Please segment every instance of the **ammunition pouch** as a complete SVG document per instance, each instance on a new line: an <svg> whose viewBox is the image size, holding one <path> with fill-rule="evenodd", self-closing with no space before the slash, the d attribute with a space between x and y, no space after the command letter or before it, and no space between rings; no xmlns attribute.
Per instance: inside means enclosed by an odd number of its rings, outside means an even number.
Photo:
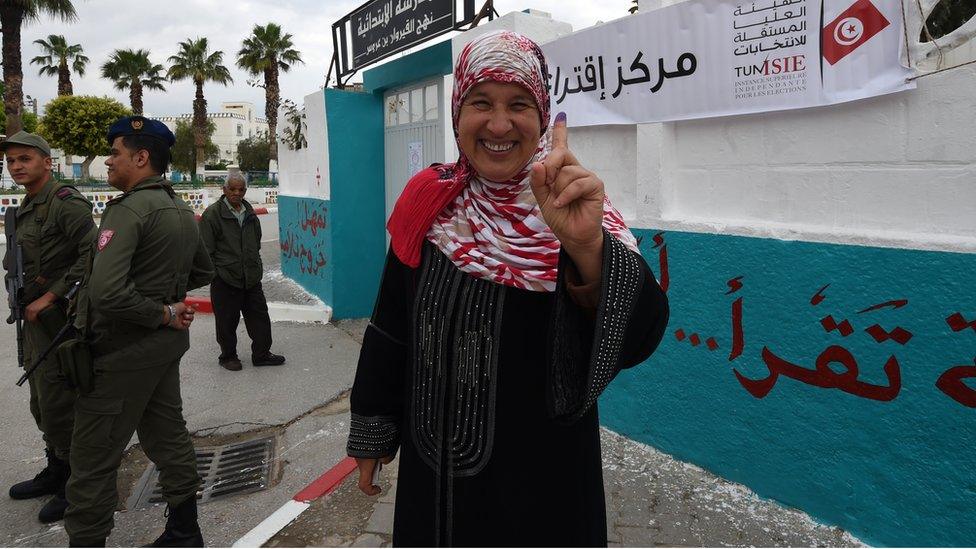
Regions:
<svg viewBox="0 0 976 549"><path fill-rule="evenodd" d="M75 389L82 395L92 392L94 385L94 367L93 358L90 346L86 340L76 338L61 344L57 349L57 356L61 371L66 383L70 388Z"/></svg>

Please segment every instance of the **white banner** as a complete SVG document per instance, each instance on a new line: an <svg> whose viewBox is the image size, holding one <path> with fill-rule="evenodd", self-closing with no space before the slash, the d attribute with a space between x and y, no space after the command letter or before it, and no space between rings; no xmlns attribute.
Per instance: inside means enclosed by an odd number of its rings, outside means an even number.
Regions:
<svg viewBox="0 0 976 549"><path fill-rule="evenodd" d="M915 73L900 64L900 52L905 46L900 0L699 0L689 0L673 6L623 18L552 41L543 46L549 65L552 112L567 111L569 125L578 126L671 121L821 106L881 95L914 88L914 83L906 79Z"/></svg>

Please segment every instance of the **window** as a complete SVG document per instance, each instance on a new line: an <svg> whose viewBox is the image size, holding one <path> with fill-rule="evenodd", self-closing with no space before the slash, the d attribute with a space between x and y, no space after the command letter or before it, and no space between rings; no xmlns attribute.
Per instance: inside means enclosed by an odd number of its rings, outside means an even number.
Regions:
<svg viewBox="0 0 976 549"><path fill-rule="evenodd" d="M399 119L398 121L400 125L408 124L410 121L410 114L409 93L399 93L397 97L398 101Z"/></svg>
<svg viewBox="0 0 976 549"><path fill-rule="evenodd" d="M426 86L425 91L425 99L426 103L425 120L436 120L438 117L438 88L436 84Z"/></svg>
<svg viewBox="0 0 976 549"><path fill-rule="evenodd" d="M411 114L411 122L421 122L424 118L424 108L423 104L424 98L422 87L417 89L411 90L410 94L411 108L410 107Z"/></svg>
<svg viewBox="0 0 976 549"><path fill-rule="evenodd" d="M427 121L436 121L439 117L440 90L437 84L430 84L393 93L385 98L384 115L384 124L386 128L423 123Z"/></svg>
<svg viewBox="0 0 976 549"><path fill-rule="evenodd" d="M391 127L397 125L398 121L398 99L396 96L392 96L387 99L386 112L386 127Z"/></svg>
<svg viewBox="0 0 976 549"><path fill-rule="evenodd" d="M242 137L243 135L243 125L241 124L237 124L237 136Z"/></svg>

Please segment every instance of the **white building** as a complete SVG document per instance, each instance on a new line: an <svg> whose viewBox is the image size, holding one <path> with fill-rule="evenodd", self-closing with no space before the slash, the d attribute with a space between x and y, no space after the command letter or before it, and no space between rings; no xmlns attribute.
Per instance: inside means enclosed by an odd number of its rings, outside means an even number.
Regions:
<svg viewBox="0 0 976 549"><path fill-rule="evenodd" d="M217 126L211 140L219 147L220 160L229 163L237 163L237 146L240 141L268 131L267 119L256 116L254 104L249 102L224 102L221 106L221 111L214 113L208 113L208 120ZM155 117L164 123L175 133L177 122L181 120L192 121L192 113L175 116Z"/></svg>

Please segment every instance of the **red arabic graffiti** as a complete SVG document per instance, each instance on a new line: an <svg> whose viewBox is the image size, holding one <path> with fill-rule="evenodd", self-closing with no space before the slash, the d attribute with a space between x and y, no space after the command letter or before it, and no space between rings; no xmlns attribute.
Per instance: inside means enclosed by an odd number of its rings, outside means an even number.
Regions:
<svg viewBox="0 0 976 549"><path fill-rule="evenodd" d="M742 324L742 298L738 298L733 305L732 317L733 333L733 345L729 360L732 360L742 352L743 343ZM727 285L731 290L725 294L728 295L736 292L744 286L740 281L743 277L739 276L728 281ZM714 351L718 349L719 345L715 337L708 337L705 341L706 346L710 351ZM693 333L687 337L692 346L696 347L702 343L701 337L698 333ZM686 337L685 330L680 328L675 331L675 336L678 341L684 341Z"/></svg>
<svg viewBox="0 0 976 549"><path fill-rule="evenodd" d="M313 210L310 215L307 201L301 205L304 210L300 223L302 231L311 231L312 236L317 236L318 230L326 228L326 221L324 215Z"/></svg>
<svg viewBox="0 0 976 549"><path fill-rule="evenodd" d="M860 365L852 352L841 345L829 345L813 359L813 368L801 366L801 362L793 362L777 354L767 346L763 346L760 356L769 374L761 379L752 379L745 376L736 368L732 369L737 380L749 394L760 400L772 391L780 376L785 376L805 384L826 389L836 389L862 398L883 402L893 401L899 396L902 386L901 365L896 354L889 355L882 368L887 381L879 385L859 380ZM889 329L881 324L867 322L859 326L835 312L821 317L819 322L825 332L847 338L862 330L877 344L905 347L913 340L915 334L900 325ZM976 409L976 358L973 363L951 367L940 376L935 384L939 390L963 406ZM726 282L728 289L725 295L734 295L734 300L730 303L731 343L728 361L733 362L743 356L746 336L743 326L744 306L743 296L737 295L743 287L743 276L736 276ZM674 330L675 339L697 348L703 345L711 351L718 350L722 338L708 337L684 328ZM657 249L661 286L666 292L670 281L667 248L663 231L653 235L653 249ZM959 333L969 330L976 334L976 318L970 320L957 311L944 318L952 332ZM903 298L889 300L865 307L855 314L863 315L885 310L898 310L909 306L909 300ZM809 300L811 306L816 307L825 302L830 284L825 284Z"/></svg>
<svg viewBox="0 0 976 549"><path fill-rule="evenodd" d="M664 241L663 232L659 232L652 238L655 243L653 249L659 249L659 271L660 275L659 284L662 290L666 293L669 287L669 275L668 262L667 247Z"/></svg>
<svg viewBox="0 0 976 549"><path fill-rule="evenodd" d="M861 314L878 310L885 308L890 307L894 309L898 309L908 304L908 299L901 299L899 300L893 300L871 306L865 309L857 312Z"/></svg>
<svg viewBox="0 0 976 549"><path fill-rule="evenodd" d="M736 370L732 370L739 381L748 392L757 398L763 398L771 391L781 374L806 384L824 388L835 388L860 397L880 401L891 401L897 396L901 388L900 366L895 356L890 356L883 369L889 381L887 386L875 385L858 381L859 369L855 358L847 349L834 345L828 347L816 358L814 371L804 368L779 357L764 346L762 352L762 357L770 372L768 377L758 380L753 380L746 378ZM830 364L838 364L844 367L845 371L838 373L830 368Z"/></svg>
<svg viewBox="0 0 976 549"><path fill-rule="evenodd" d="M744 336L742 324L743 308L743 299L740 295L733 303L731 312L732 336L733 343L728 360L733 361L742 354L744 346ZM738 276L726 282L730 290L726 295L730 295L740 290L743 286L741 282L742 276Z"/></svg>
<svg viewBox="0 0 976 549"><path fill-rule="evenodd" d="M974 365L964 365L952 367L941 375L936 383L936 387L954 400L965 406L972 408L976 408L976 390L969 387L963 382L963 379L976 379L976 359L974 359Z"/></svg>
<svg viewBox="0 0 976 549"><path fill-rule="evenodd" d="M830 333L834 331L838 331L842 337L847 337L853 333L853 328L849 321L845 319L838 323L835 320L832 315L828 315L819 321L826 332Z"/></svg>
<svg viewBox="0 0 976 549"><path fill-rule="evenodd" d="M967 386L963 379L976 379L976 359L974 359L974 366L966 365L954 366L942 374L936 382L936 387L945 394L957 402L970 408L976 408L976 389ZM976 333L976 321L968 322L959 311L945 318L947 324L953 332L958 333L968 328L972 328Z"/></svg>
<svg viewBox="0 0 976 549"><path fill-rule="evenodd" d="M812 306L816 306L823 302L826 297L824 293L826 289L831 285L827 284L820 289L815 295L811 297L810 303Z"/></svg>
<svg viewBox="0 0 976 549"><path fill-rule="evenodd" d="M683 341L687 337L690 344L694 347L696 347L702 343L701 338L697 333L694 333L689 336L686 335L683 329L679 329L675 332L675 336L678 341ZM718 344L714 337L709 337L705 342L706 345L712 352L718 348Z"/></svg>
<svg viewBox="0 0 976 549"><path fill-rule="evenodd" d="M976 333L976 320L972 321L967 321L960 312L956 312L945 319L950 328L954 332L960 332L970 327Z"/></svg>
<svg viewBox="0 0 976 549"><path fill-rule="evenodd" d="M307 274L318 275L320 271L327 263L323 253L320 251L316 255L314 251L305 247L304 244L296 243L295 235L289 230L287 234L287 238L280 241L280 248L285 258L297 258L299 262L300 271Z"/></svg>
<svg viewBox="0 0 976 549"><path fill-rule="evenodd" d="M781 374L806 384L827 389L837 389L867 399L887 402L897 397L901 388L900 366L896 357L891 354L883 368L888 380L888 385L875 385L858 380L859 370L857 360L849 350L837 345L830 345L816 357L813 371L781 358L764 345L761 357L770 374L763 379L749 379L733 368L733 372L740 384L755 398L764 398L774 387ZM913 337L910 332L899 326L888 332L876 324L866 330L879 344L890 339L903 345ZM855 331L848 319L837 322L831 314L820 319L820 324L828 334L836 331L846 338ZM863 309L860 313L866 313L888 307L899 308L907 304L908 300L895 300ZM811 306L819 306L826 298L827 283L810 298ZM843 368L843 372L837 372L830 367L833 363ZM737 357L730 356L730 361Z"/></svg>

